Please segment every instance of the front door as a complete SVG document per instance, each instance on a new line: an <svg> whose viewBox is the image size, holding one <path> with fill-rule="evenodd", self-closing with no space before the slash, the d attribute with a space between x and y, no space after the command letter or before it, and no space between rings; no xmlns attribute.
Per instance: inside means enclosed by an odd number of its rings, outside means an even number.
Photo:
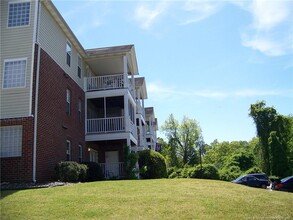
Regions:
<svg viewBox="0 0 293 220"><path fill-rule="evenodd" d="M113 178L118 178L119 176L119 152L117 151L106 151L105 154L105 177L106 179Z"/></svg>

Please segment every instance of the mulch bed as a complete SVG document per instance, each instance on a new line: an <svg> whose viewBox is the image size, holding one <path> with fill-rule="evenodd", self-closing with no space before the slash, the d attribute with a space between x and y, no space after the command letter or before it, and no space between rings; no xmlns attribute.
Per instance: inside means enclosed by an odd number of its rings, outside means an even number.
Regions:
<svg viewBox="0 0 293 220"><path fill-rule="evenodd" d="M48 188L62 186L68 186L73 185L78 183L57 182L46 182L42 183L24 182L2 182L1 184L0 182L1 190L14 190L29 189L44 188Z"/></svg>

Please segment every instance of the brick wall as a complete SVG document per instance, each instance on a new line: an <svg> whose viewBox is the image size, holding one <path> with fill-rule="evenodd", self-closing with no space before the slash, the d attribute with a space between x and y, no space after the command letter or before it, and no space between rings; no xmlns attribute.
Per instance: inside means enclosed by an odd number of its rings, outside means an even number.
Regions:
<svg viewBox="0 0 293 220"><path fill-rule="evenodd" d="M59 161L66 160L66 140L70 140L72 148L71 149L72 160L78 161L79 157L79 150L78 145L83 145L84 157L86 154L84 124L84 108L85 96L83 90L63 71L45 51L41 50L39 81L38 108L37 139L37 181L51 180L54 176L54 167ZM68 88L71 92L71 105L70 114L66 114L66 91ZM78 110L78 103L79 99L82 100L82 120L79 119Z"/></svg>
<svg viewBox="0 0 293 220"><path fill-rule="evenodd" d="M1 182L10 181L32 181L32 172L33 150L33 143L34 121L34 117L24 117L26 118L4 119L0 121L1 127L8 126L23 125L22 142L22 157L1 158Z"/></svg>

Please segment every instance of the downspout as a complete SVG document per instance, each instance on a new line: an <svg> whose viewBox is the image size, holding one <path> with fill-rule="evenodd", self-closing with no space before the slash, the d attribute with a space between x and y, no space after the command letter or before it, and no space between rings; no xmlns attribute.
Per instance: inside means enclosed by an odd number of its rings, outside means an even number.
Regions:
<svg viewBox="0 0 293 220"><path fill-rule="evenodd" d="M41 52L40 46L38 42L39 23L40 9L40 0L38 0L36 4L38 5L35 8L35 31L34 54L35 56L35 46L38 45L37 57L36 70L36 76L35 89L35 93L34 120L34 133L33 152L33 167L32 180L35 184L36 180L36 158L37 138L37 133L38 105L38 100L39 80L39 76L40 56L40 50ZM34 59L34 57L31 58Z"/></svg>

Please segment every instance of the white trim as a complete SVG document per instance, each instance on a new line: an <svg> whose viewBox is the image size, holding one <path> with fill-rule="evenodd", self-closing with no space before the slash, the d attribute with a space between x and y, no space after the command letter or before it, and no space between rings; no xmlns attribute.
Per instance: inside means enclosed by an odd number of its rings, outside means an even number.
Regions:
<svg viewBox="0 0 293 220"><path fill-rule="evenodd" d="M33 182L36 182L36 157L37 139L37 132L38 112L38 104L39 86L39 79L40 57L40 53L41 49L39 43L38 46L38 54L37 61L36 78L35 95L35 99L34 122L34 134L33 151L33 174L32 179L33 177Z"/></svg>
<svg viewBox="0 0 293 220"><path fill-rule="evenodd" d="M33 37L32 44L32 48L31 65L31 71L30 88L30 95L29 110L29 114L32 115L32 109L33 91L34 73L34 67L35 45L36 47L35 43L38 42L38 38L39 22L39 16L40 6L39 8L40 3L39 0L37 0L35 3L34 8L35 6L34 22Z"/></svg>
<svg viewBox="0 0 293 220"><path fill-rule="evenodd" d="M2 88L3 90L16 89L22 89L26 87L26 83L27 71L28 73L27 68L27 62L28 58L26 57L22 57L24 58L18 58L8 59L4 59L3 68L2 84ZM5 68L5 63L17 61L24 61L25 59L25 70L24 85L19 87L12 87L4 88L4 84Z"/></svg>

